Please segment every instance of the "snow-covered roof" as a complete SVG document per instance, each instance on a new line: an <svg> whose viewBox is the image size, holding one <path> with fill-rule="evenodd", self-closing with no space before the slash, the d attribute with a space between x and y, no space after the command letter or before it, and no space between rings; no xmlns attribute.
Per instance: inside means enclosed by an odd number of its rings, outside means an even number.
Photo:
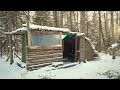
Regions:
<svg viewBox="0 0 120 90"><path fill-rule="evenodd" d="M4 34L13 34L23 31L21 32L27 31L27 27L25 30L25 28L21 28L14 31L10 32L4 32Z"/></svg>
<svg viewBox="0 0 120 90"><path fill-rule="evenodd" d="M75 34L78 36L84 35L86 33L74 32L70 32L68 33Z"/></svg>
<svg viewBox="0 0 120 90"><path fill-rule="evenodd" d="M37 30L35 29L40 30L42 30L55 31L68 32L70 32L68 28L59 28L46 26L42 26L38 25L30 24L30 30ZM3 34L12 34L20 32L28 31L27 24L23 24L23 27L11 32L6 32Z"/></svg>
<svg viewBox="0 0 120 90"><path fill-rule="evenodd" d="M32 30L37 29L42 30L55 31L68 32L69 32L71 31L67 28L59 28L46 26L42 26L38 25L30 24L30 29ZM27 30L27 25L25 24L23 24L23 27L19 29L16 30Z"/></svg>
<svg viewBox="0 0 120 90"><path fill-rule="evenodd" d="M92 49L96 50L95 49L95 47L93 43L89 38L85 37L85 38L91 45Z"/></svg>

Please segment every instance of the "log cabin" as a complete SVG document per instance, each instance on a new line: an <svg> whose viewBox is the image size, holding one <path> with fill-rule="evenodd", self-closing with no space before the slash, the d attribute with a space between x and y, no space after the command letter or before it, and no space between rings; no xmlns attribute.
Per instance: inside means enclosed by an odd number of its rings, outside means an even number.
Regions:
<svg viewBox="0 0 120 90"><path fill-rule="evenodd" d="M32 70L34 66L39 67L40 64L44 63L48 63L54 61L61 61L63 58L62 44L62 40L65 36L66 34L70 32L68 28L58 28L54 27L42 26L38 25L30 24L29 29L29 31L26 24L23 24L23 27L18 29L11 32L5 32L6 35L21 35L22 37L22 45L21 49L22 53L22 61L27 63L26 64L28 70Z"/></svg>
<svg viewBox="0 0 120 90"><path fill-rule="evenodd" d="M30 28L29 31L26 24L24 24L23 27L11 32L5 32L6 35L11 35L9 36L16 35L21 35L22 37L22 45L21 49L22 53L22 58L21 60L26 63L27 70L32 70L37 69L44 63L45 66L45 63L49 65L51 61L52 62L57 61L62 61L66 59L66 58L70 61L76 62L78 61L82 62L81 61L89 60L87 61L94 60L96 53L95 47L94 46L92 42L89 38L85 37L85 35L84 33L72 32L67 28L58 28L54 27L42 26L38 25L30 24Z"/></svg>

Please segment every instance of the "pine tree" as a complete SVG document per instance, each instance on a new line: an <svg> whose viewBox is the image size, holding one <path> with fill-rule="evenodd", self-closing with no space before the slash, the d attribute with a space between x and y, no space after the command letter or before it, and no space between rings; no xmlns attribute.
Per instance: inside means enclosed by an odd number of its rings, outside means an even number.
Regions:
<svg viewBox="0 0 120 90"><path fill-rule="evenodd" d="M49 25L49 11L36 11L35 13L35 17L33 17L33 23L38 25L42 25L46 26Z"/></svg>

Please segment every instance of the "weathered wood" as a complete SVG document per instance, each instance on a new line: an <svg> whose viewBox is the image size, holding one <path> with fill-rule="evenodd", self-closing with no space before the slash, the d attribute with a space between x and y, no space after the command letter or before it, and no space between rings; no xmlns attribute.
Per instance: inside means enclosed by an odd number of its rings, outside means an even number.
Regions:
<svg viewBox="0 0 120 90"><path fill-rule="evenodd" d="M47 52L27 52L27 57L31 56L35 56L44 55L57 54L62 53L62 51L56 51L52 52L54 51L49 52L45 51Z"/></svg>
<svg viewBox="0 0 120 90"><path fill-rule="evenodd" d="M1 59L2 57L2 39L0 39L0 46L1 44L0 48L1 54Z"/></svg>
<svg viewBox="0 0 120 90"><path fill-rule="evenodd" d="M17 40L16 44L17 42L16 51L18 55L18 44L19 46L18 41L18 34L16 37L16 42Z"/></svg>
<svg viewBox="0 0 120 90"><path fill-rule="evenodd" d="M26 35L22 35L22 62L26 62Z"/></svg>
<svg viewBox="0 0 120 90"><path fill-rule="evenodd" d="M77 48L78 42L77 44L78 40L78 37L76 37L75 40L75 61L77 61Z"/></svg>
<svg viewBox="0 0 120 90"><path fill-rule="evenodd" d="M56 69L66 68L71 67L77 65L77 63L73 63L71 64L67 64L59 67Z"/></svg>
<svg viewBox="0 0 120 90"><path fill-rule="evenodd" d="M49 58L62 56L62 53L57 53L59 54L54 54L44 55L40 55L28 56L28 58L38 59L45 58Z"/></svg>
<svg viewBox="0 0 120 90"><path fill-rule="evenodd" d="M28 31L28 36L27 34L28 38L28 47L32 46L31 45L31 31Z"/></svg>
<svg viewBox="0 0 120 90"><path fill-rule="evenodd" d="M51 31L39 30L32 30L31 33L34 34L42 34L40 35L44 34L48 35L49 34L61 34L58 32ZM62 32L61 31L61 33L62 33Z"/></svg>
<svg viewBox="0 0 120 90"><path fill-rule="evenodd" d="M32 52L39 53L57 53L58 51L58 53L63 51L61 50L50 50L46 51L36 50L27 50L27 53L34 53Z"/></svg>
<svg viewBox="0 0 120 90"><path fill-rule="evenodd" d="M60 45L62 45L62 32L60 32Z"/></svg>
<svg viewBox="0 0 120 90"><path fill-rule="evenodd" d="M87 61L93 60L94 58L94 52L93 48L92 48L90 43L86 40L85 41L85 53L86 51L85 55L85 59L87 59Z"/></svg>
<svg viewBox="0 0 120 90"><path fill-rule="evenodd" d="M31 46L30 49L35 50L33 49L45 50L61 50L62 48L62 46ZM28 50L29 50L29 49L28 48Z"/></svg>
<svg viewBox="0 0 120 90"><path fill-rule="evenodd" d="M28 57L28 60L30 62L34 62L32 63L42 61L48 61L58 59L62 59L62 57L57 57L53 58L47 58L43 59L45 58L41 59L30 59L30 61Z"/></svg>
<svg viewBox="0 0 120 90"><path fill-rule="evenodd" d="M9 60L10 56L10 54L6 60L6 62Z"/></svg>
<svg viewBox="0 0 120 90"><path fill-rule="evenodd" d="M28 61L27 59L27 66L40 64L45 63L47 63L59 61L63 61L63 58L62 57L58 57L58 58L45 59L38 60Z"/></svg>
<svg viewBox="0 0 120 90"><path fill-rule="evenodd" d="M63 63L59 63L61 64L53 65L51 66L53 67L58 67L64 65Z"/></svg>
<svg viewBox="0 0 120 90"><path fill-rule="evenodd" d="M16 52L14 52L15 55L21 60L22 60Z"/></svg>
<svg viewBox="0 0 120 90"><path fill-rule="evenodd" d="M80 62L83 61L84 63L85 59L85 36L81 36L83 37L80 37L80 48L79 46L80 54Z"/></svg>

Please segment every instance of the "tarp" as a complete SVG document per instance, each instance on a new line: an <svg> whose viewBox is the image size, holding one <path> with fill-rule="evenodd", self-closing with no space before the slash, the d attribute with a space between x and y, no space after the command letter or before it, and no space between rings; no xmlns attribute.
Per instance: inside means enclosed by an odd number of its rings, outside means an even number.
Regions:
<svg viewBox="0 0 120 90"><path fill-rule="evenodd" d="M74 35L72 34L67 34L63 39L63 40L67 40L71 39Z"/></svg>

